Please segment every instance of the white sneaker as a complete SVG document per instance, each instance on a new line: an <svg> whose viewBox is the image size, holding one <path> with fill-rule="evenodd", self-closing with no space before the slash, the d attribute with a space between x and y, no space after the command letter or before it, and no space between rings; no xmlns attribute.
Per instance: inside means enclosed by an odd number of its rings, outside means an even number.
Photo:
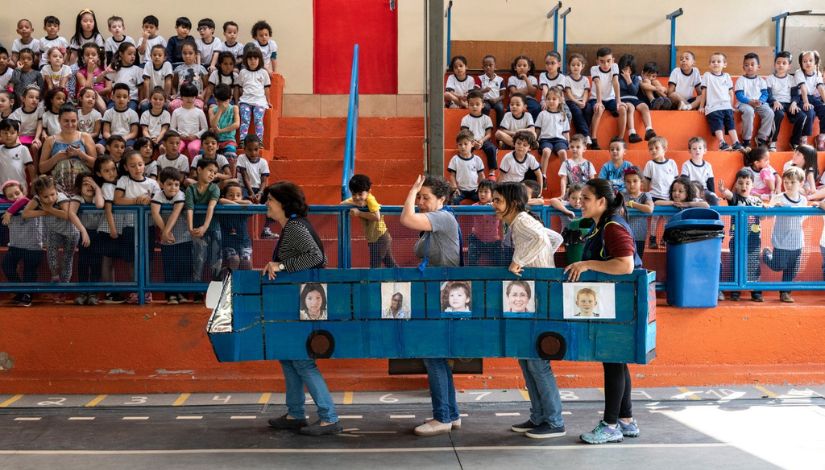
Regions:
<svg viewBox="0 0 825 470"><path fill-rule="evenodd" d="M451 427L454 431L455 430L461 429L462 423L461 418L459 418L451 423Z"/></svg>
<svg viewBox="0 0 825 470"><path fill-rule="evenodd" d="M592 144L592 140L590 136L587 136L586 139L586 145L589 146Z"/></svg>
<svg viewBox="0 0 825 470"><path fill-rule="evenodd" d="M683 111L687 111L691 110L691 106L689 103L683 102L680 106L680 108L679 109Z"/></svg>
<svg viewBox="0 0 825 470"><path fill-rule="evenodd" d="M421 436L432 436L449 433L452 429L452 423L442 423L434 419L418 426L414 430L414 434Z"/></svg>

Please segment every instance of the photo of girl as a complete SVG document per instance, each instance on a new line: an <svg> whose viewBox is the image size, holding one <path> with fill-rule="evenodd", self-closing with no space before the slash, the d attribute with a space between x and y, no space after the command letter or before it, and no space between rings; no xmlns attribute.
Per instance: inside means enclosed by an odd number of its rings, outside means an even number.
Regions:
<svg viewBox="0 0 825 470"><path fill-rule="evenodd" d="M467 281L452 281L441 283L441 312L471 312L471 283Z"/></svg>
<svg viewBox="0 0 825 470"><path fill-rule="evenodd" d="M306 283L301 285L300 300L300 320L327 320L327 305L326 284L316 283Z"/></svg>
<svg viewBox="0 0 825 470"><path fill-rule="evenodd" d="M381 319L409 319L410 315L411 283L392 282L382 283L381 290Z"/></svg>
<svg viewBox="0 0 825 470"><path fill-rule="evenodd" d="M535 312L535 298L533 294L535 291L535 281L530 281L516 280L514 281L505 281L503 284L503 296L504 300L503 307L504 312L522 313L531 312Z"/></svg>

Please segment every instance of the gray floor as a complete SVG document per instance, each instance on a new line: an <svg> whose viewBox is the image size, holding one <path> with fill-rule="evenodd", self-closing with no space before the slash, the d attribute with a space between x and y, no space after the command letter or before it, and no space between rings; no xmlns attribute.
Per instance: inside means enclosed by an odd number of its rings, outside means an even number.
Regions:
<svg viewBox="0 0 825 470"><path fill-rule="evenodd" d="M600 418L601 400L566 400L564 404L567 436L546 440L533 440L507 430L510 424L527 419L530 406L524 401L499 401L463 400L463 428L448 435L425 438L415 437L410 429L430 416L430 408L420 394L400 394L380 400L337 406L346 432L337 436L314 438L267 429L266 418L283 413L283 405L268 402L232 404L222 396L210 404L173 406L165 401L182 402L176 394L155 399L157 406L122 405L122 398L106 397L111 406L36 406L61 397L25 397L17 400L16 407L0 408L0 469L202 468L360 468L470 469L479 468L588 468L679 469L708 468L743 469L784 468L825 469L825 400L816 393L806 397L786 394L771 398L658 400L642 398L634 404L643 435L617 444L590 446L579 443L578 434L592 428ZM27 407L26 400L41 400Z"/></svg>

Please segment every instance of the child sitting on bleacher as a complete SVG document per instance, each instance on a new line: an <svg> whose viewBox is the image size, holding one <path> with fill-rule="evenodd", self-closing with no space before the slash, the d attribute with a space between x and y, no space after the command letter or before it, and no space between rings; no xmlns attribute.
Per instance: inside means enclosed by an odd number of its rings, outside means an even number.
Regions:
<svg viewBox="0 0 825 470"><path fill-rule="evenodd" d="M820 56L818 51L802 51L799 56L799 68L794 75L795 82L799 88L799 103L806 116L806 122L804 128L804 136L811 136L814 117L819 117L819 133L815 146L819 152L825 150L825 84L819 69L820 63Z"/></svg>
<svg viewBox="0 0 825 470"><path fill-rule="evenodd" d="M625 54L619 58L618 67L620 71L619 78L620 99L625 106L627 125L628 139L630 143L642 142L642 138L636 133L635 126L635 111L639 111L646 129L644 139L649 140L657 135L653 129L650 110L647 104L642 101L639 97L641 90L641 78L636 72L635 56L629 54ZM624 129L620 129L619 134L620 137L624 135Z"/></svg>
<svg viewBox="0 0 825 470"><path fill-rule="evenodd" d="M695 65L695 55L690 51L684 51L679 56L679 67L672 70L668 82L668 95L673 105L673 109L684 110L691 110L700 108L702 104L700 87L702 77L699 70Z"/></svg>
<svg viewBox="0 0 825 470"><path fill-rule="evenodd" d="M527 179L536 179L541 189L545 184L541 171L541 167L536 159L530 152L537 144L535 136L532 131L522 130L516 133L513 138L515 149L503 158L499 169L500 173L498 180L499 183L510 182L521 182Z"/></svg>
<svg viewBox="0 0 825 470"><path fill-rule="evenodd" d="M503 92L506 90L503 77L498 76L495 72L496 70L496 60L494 56L490 55L486 55L482 61L482 65L484 73L479 77L481 91L484 93L484 105L483 112L488 115L492 109L496 114L496 123L499 127L504 115L503 98Z"/></svg>
<svg viewBox="0 0 825 470"><path fill-rule="evenodd" d="M632 167L631 163L624 160L626 148L626 143L621 139L617 137L610 142L609 149L611 160L605 163L600 170L598 177L609 181L613 187L614 191L621 192L625 190L624 176L627 169Z"/></svg>
<svg viewBox="0 0 825 470"><path fill-rule="evenodd" d="M388 230L383 217L380 212L381 206L371 191L371 180L367 175L355 174L348 183L352 196L340 203L344 205L351 205L350 214L353 218L361 219L369 251L370 268L380 268L382 264L389 269L397 266L392 253L392 238Z"/></svg>
<svg viewBox="0 0 825 470"><path fill-rule="evenodd" d="M546 181L550 156L556 154L563 163L567 158L567 151L569 147L568 140L570 129L570 124L562 109L562 94L557 88L553 88L548 91L546 109L539 114L534 125L539 139L539 147L541 154L541 169Z"/></svg>
<svg viewBox="0 0 825 470"><path fill-rule="evenodd" d="M679 176L671 184L669 191L669 199L665 200L657 200L655 203L656 206L670 206L682 209L693 207L707 208L710 205L696 192L695 188L687 177Z"/></svg>
<svg viewBox="0 0 825 470"><path fill-rule="evenodd" d="M642 177L640 169L634 165L624 171L624 177L625 191L622 192L627 209L633 209L648 214L652 213L654 209L654 202L648 193L642 191ZM638 255L642 257L645 249L648 223L648 217L636 215L631 215L627 219L633 234L634 241Z"/></svg>
<svg viewBox="0 0 825 470"><path fill-rule="evenodd" d="M463 56L456 56L451 59L450 68L452 74L448 76L445 88L445 99L449 108L468 108L468 93L474 89L479 88L475 79L467 74L467 59Z"/></svg>
<svg viewBox="0 0 825 470"><path fill-rule="evenodd" d="M753 185L751 193L758 196L766 201L770 200L773 194L778 193L779 187L776 181L777 172L770 164L770 156L767 147L761 146L753 149L745 155L745 162L746 170L750 171L752 175Z"/></svg>
<svg viewBox="0 0 825 470"><path fill-rule="evenodd" d="M783 173L791 167L796 167L801 169L804 174L804 181L802 187L802 193L806 195L813 195L816 191L816 180L818 173L817 151L812 146L808 145L798 145L794 151L791 158L783 166Z"/></svg>
<svg viewBox="0 0 825 470"><path fill-rule="evenodd" d="M541 105L535 98L538 88L537 78L533 75L535 67L533 61L528 57L524 55L519 55L513 61L511 65L511 75L508 80L507 86L508 92L512 95L516 93L522 94L525 98L525 103L530 114L536 120L541 109Z"/></svg>
<svg viewBox="0 0 825 470"><path fill-rule="evenodd" d="M793 282L799 270L800 259L804 245L804 233L802 225L805 217L799 216L777 216L775 222L771 240L774 249L764 248L761 254L762 260L768 268L774 271L782 271L782 282ZM801 168L791 167L783 173L784 193L775 195L769 205L776 207L807 207L808 202L801 190L805 175ZM789 303L794 302L789 290L781 290L780 295L780 301Z"/></svg>
<svg viewBox="0 0 825 470"><path fill-rule="evenodd" d="M591 148L595 150L601 149L596 138L603 113L607 111L618 118L618 135L623 136L627 117L624 103L620 102L620 91L618 77L620 73L618 66L614 61L612 51L605 46L597 51L597 58L598 64L591 67L590 74L592 85L591 101L593 112L591 130L592 143Z"/></svg>
<svg viewBox="0 0 825 470"><path fill-rule="evenodd" d="M578 184L583 185L589 180L595 177L596 173L594 165L583 157L586 150L586 141L584 136L580 134L575 134L570 141L570 158L562 161L558 173L560 180L560 188L562 194L566 194L566 189L568 185Z"/></svg>
<svg viewBox="0 0 825 470"><path fill-rule="evenodd" d="M743 74L735 83L735 95L738 103L737 108L741 114L743 143L746 147L751 145L751 141L753 137L754 115L758 115L760 119L760 125L757 132L755 146L767 146L773 134L773 111L767 102L769 95L767 83L764 78L758 76L760 65L759 57L755 52L745 54L743 62Z"/></svg>
<svg viewBox="0 0 825 470"><path fill-rule="evenodd" d="M587 145L591 145L592 141L590 131L590 123L593 113L592 104L590 101L590 82L588 77L581 74L587 62L583 55L578 53L574 53L570 55L569 68L569 73L566 78L565 89L565 103L570 113L571 119L575 128L578 133L586 136Z"/></svg>
<svg viewBox="0 0 825 470"><path fill-rule="evenodd" d="M495 215L478 215L472 218L472 223L468 245L468 261L470 266L484 265L489 266L501 266L507 264L502 255L501 226ZM473 206L491 206L492 194L496 184L489 180L482 180L478 187L478 201ZM487 263L481 261L486 256Z"/></svg>
<svg viewBox="0 0 825 470"><path fill-rule="evenodd" d="M748 216L747 227L736 228L735 218L731 218L729 248L731 255L731 261L735 260L736 232L743 232L747 234L747 281L758 281L761 274L760 259L761 231L760 218L756 216ZM737 171L733 192L726 187L722 179L719 183L719 189L729 206L763 207L762 199L751 194L753 183L753 173L747 169ZM755 302L763 302L763 296L761 291L751 291L751 300ZM734 291L729 294L729 300L736 301L740 300L740 292Z"/></svg>
<svg viewBox="0 0 825 470"><path fill-rule="evenodd" d="M452 157L448 165L449 179L454 195L451 203L454 205L460 204L464 199L469 199L474 202L478 202L478 189L479 181L484 179L484 165L480 158L472 153L474 142L474 137L472 132L467 129L462 129L458 134L456 138L456 142L458 153Z"/></svg>
<svg viewBox="0 0 825 470"><path fill-rule="evenodd" d="M534 124L532 115L526 110L525 97L518 93L510 96L510 101L509 103L510 111L506 113L501 121L495 134L495 138L503 148L513 148L515 133L522 131L526 131L536 136L533 128Z"/></svg>
<svg viewBox="0 0 825 470"><path fill-rule="evenodd" d="M495 146L491 141L493 124L489 116L483 114L483 94L478 90L471 90L467 98L469 113L461 119L461 129L466 129L472 132L473 138L472 144L473 149L481 149L485 154L490 178L494 180L497 167L497 150Z"/></svg>
<svg viewBox="0 0 825 470"><path fill-rule="evenodd" d="M700 196L706 191L714 192L716 186L712 167L710 163L704 160L707 146L705 140L701 137L691 137L688 142L690 157L682 166L681 175L686 177L691 181L695 181L701 183L702 187L705 188Z"/></svg>
<svg viewBox="0 0 825 470"><path fill-rule="evenodd" d="M562 93L562 104L563 110L568 120L570 120L572 116L565 103L564 98L564 90L567 83L567 78L560 71L562 60L561 55L555 51L548 51L545 57L545 71L539 75L539 86L541 90L541 101L542 109L546 110L546 99L548 91L552 88L558 88Z"/></svg>
<svg viewBox="0 0 825 470"><path fill-rule="evenodd" d="M774 115L774 131L769 144L769 151L776 151L778 137L782 122L786 114L793 127L789 146L793 148L807 142L803 142L803 133L806 119L806 115L802 112L796 100L792 99L792 90L796 89L794 77L789 73L791 60L791 52L783 51L776 55L774 65L774 73L765 77L769 93L768 104L772 107Z"/></svg>
<svg viewBox="0 0 825 470"><path fill-rule="evenodd" d="M678 175L678 169L674 160L666 158L666 154L668 143L664 137L655 137L648 142L648 148L651 160L647 162L643 171L647 190L654 202L661 200L665 200L669 198L669 189L673 181ZM651 225L650 244L650 248L654 249L658 248L657 238L658 228L661 217L653 217Z"/></svg>
<svg viewBox="0 0 825 470"><path fill-rule="evenodd" d="M658 67L656 62L648 62L643 65L642 78L640 85L640 99L647 104L650 110L670 110L672 107L672 103L668 97L668 89L658 81Z"/></svg>
<svg viewBox="0 0 825 470"><path fill-rule="evenodd" d="M734 123L733 108L733 83L729 74L722 72L727 65L726 57L723 53L717 52L711 55L709 61L709 71L703 75L701 84L702 90L699 111L704 111L711 131L719 141L719 150L726 151L732 150L745 151L745 149L739 141ZM726 133L731 137L731 145L727 144L724 139Z"/></svg>

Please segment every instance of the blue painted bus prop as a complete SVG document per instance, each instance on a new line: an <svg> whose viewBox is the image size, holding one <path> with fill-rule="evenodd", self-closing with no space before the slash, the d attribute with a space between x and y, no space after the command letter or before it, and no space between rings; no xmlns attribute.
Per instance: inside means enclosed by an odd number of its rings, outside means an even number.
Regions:
<svg viewBox="0 0 825 470"><path fill-rule="evenodd" d="M224 281L219 299L207 324L207 332L219 362L237 361L322 358L523 358L648 364L655 356L655 273L640 269L623 276L610 276L589 272L582 274L579 284L567 283L562 269L527 268L519 279L504 268L466 267L462 268L428 268L423 271L413 268L379 269L334 269L312 270L293 274L281 273L271 282L255 271L236 271ZM514 280L532 280L531 294L536 312L521 313L505 312L505 285ZM387 300L381 285L408 286L406 319L385 319ZM471 293L468 312L445 311L443 301L454 301L442 294L443 284L450 281L467 286ZM583 317L587 302L593 302L597 296L603 311L596 317ZM311 311L302 312L301 307L317 306L322 299L325 305L317 320L303 320ZM323 288L323 293L313 293L307 285ZM571 295L574 286L587 286ZM301 301L302 288L306 294ZM456 290L458 300L462 294Z"/></svg>

